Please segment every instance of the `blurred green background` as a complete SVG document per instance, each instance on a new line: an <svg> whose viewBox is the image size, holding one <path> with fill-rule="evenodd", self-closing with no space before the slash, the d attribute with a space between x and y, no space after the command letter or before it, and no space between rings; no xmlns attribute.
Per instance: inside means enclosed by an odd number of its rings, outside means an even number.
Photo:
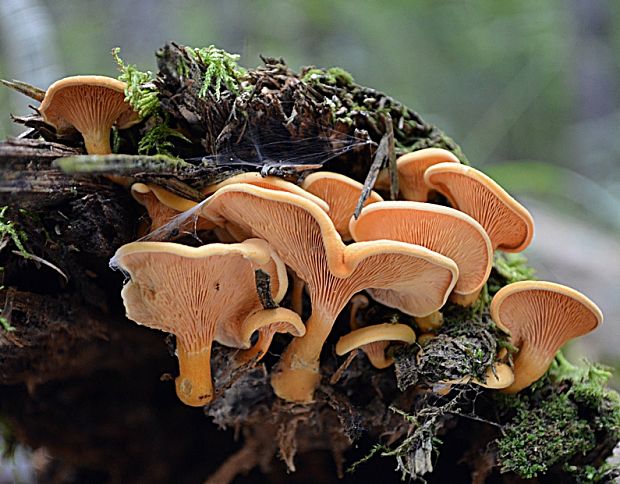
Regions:
<svg viewBox="0 0 620 484"><path fill-rule="evenodd" d="M294 70L303 65L341 66L351 72L357 82L391 94L439 126L460 143L472 162L492 176L531 209L537 224L535 241L527 252L542 278L561 282L583 291L602 307L607 320L600 330L576 343L570 351L616 365L620 362L620 241L620 2L612 0L535 0L367 1L217 0L108 0L0 0L0 78L17 78L45 88L56 79L69 74L118 74L109 50L120 45L122 58L145 69L155 70L154 51L169 39L193 46L215 45L241 55L241 64L249 68L260 63L259 54L285 58ZM20 132L10 123L9 113L27 114L29 100L0 88L1 138Z"/></svg>

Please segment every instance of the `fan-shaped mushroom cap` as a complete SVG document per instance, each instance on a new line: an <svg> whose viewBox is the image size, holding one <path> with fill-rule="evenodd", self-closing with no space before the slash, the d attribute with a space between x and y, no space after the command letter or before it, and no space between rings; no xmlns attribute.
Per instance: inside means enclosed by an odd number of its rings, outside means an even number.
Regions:
<svg viewBox="0 0 620 484"><path fill-rule="evenodd" d="M354 330L340 338L336 345L336 354L341 356L355 349L360 348L367 356L374 367L378 369L383 369L389 367L394 363L394 358L385 356L385 351L392 340L409 344L415 343L416 335L412 328L404 324L395 324L385 323L375 325L367 326Z"/></svg>
<svg viewBox="0 0 620 484"><path fill-rule="evenodd" d="M461 164L451 163L440 163L427 169L424 176L426 184L446 196L454 208L466 213L478 221L489 235L493 247L507 252L519 252L525 249L531 242L534 231L533 219L527 210L490 178L478 170Z"/></svg>
<svg viewBox="0 0 620 484"><path fill-rule="evenodd" d="M438 148L427 148L408 153L399 157L396 162L399 179L399 189L402 196L405 200L424 202L428 200L429 193L431 190L424 181L424 173L427 168L436 164L446 162L460 163L459 159L450 151ZM378 189L389 189L389 177L387 169L382 171L375 185Z"/></svg>
<svg viewBox="0 0 620 484"><path fill-rule="evenodd" d="M312 304L312 314L306 325L306 335L293 341L285 352L272 379L272 385L279 396L288 400L307 402L312 400L314 390L319 380L319 359L321 350L336 318L353 294L370 287L374 287L401 294L397 301L409 314L423 316L433 312L443 305L458 276L458 270L453 261L425 248L394 241L378 241L357 243L345 246L328 216L317 204L291 193L271 190L245 184L235 184L221 188L201 205L201 215L220 225L229 221L268 241L288 266L305 282Z"/></svg>
<svg viewBox="0 0 620 484"><path fill-rule="evenodd" d="M245 183L264 188L274 190L289 192L307 199L319 205L325 212L329 212L330 208L326 202L321 198L292 183L286 181L274 176L263 176L259 173L255 172L246 172L231 177L219 183L211 185L203 189L203 194L210 195L214 193L222 187L237 183Z"/></svg>
<svg viewBox="0 0 620 484"><path fill-rule="evenodd" d="M284 296L287 286L286 267L264 240L252 239L239 244L211 244L196 248L166 242L135 242L127 244L118 249L111 263L130 274L131 280L123 287L122 294L128 318L140 324L171 333L177 337L177 354L179 361L180 376L176 379L177 395L186 405L199 406L209 403L213 397L210 363L211 345L214 340L226 346L242 348L249 348L248 324L251 330L255 325L243 323L254 313L263 309L256 290L255 270L260 269L270 274L273 298L277 302Z"/></svg>
<svg viewBox="0 0 620 484"><path fill-rule="evenodd" d="M45 96L38 110L46 123L50 124L60 131L72 127L78 130L83 136L87 152L91 154L108 154L112 152L110 144L110 130L115 123L119 129L127 128L139 121L138 115L125 100L125 83L105 76L72 76L57 81L48 88Z"/></svg>
<svg viewBox="0 0 620 484"><path fill-rule="evenodd" d="M146 208L151 220L150 232L163 226L180 213L192 209L198 203L183 198L158 186L139 183L134 183L131 187L131 193L134 199ZM214 224L209 224L205 219L199 219L196 222L196 230L208 230L214 228Z"/></svg>
<svg viewBox="0 0 620 484"><path fill-rule="evenodd" d="M490 306L491 317L497 325L511 335L511 343L519 349L514 361L515 382L505 390L512 393L518 392L540 378L548 369L556 353L568 340L585 334L595 329L604 320L601 311L594 303L581 293L565 286L551 282L535 281L524 281L506 285L496 293Z"/></svg>
<svg viewBox="0 0 620 484"><path fill-rule="evenodd" d="M459 277L453 292L453 298L461 304L466 305L473 303L489 276L493 260L493 250L488 236L480 224L464 213L447 207L419 202L395 202L387 201L374 204L363 209L358 219L351 219L349 227L354 240L358 242L383 239L394 240L420 245L446 256L455 261L459 269Z"/></svg>
<svg viewBox="0 0 620 484"><path fill-rule="evenodd" d="M355 211L358 200L363 189L364 185L346 176L341 174L323 171L319 171L307 176L301 186L303 189L325 201L329 206L329 215L337 230L344 241L351 240L351 235L349 231L349 222ZM372 190L364 206L377 202L382 201L382 197Z"/></svg>

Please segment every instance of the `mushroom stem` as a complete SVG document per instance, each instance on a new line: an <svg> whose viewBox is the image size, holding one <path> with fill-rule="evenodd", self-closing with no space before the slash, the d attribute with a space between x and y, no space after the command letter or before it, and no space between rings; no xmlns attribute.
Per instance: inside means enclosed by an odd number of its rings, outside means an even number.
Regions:
<svg viewBox="0 0 620 484"><path fill-rule="evenodd" d="M313 311L313 312L306 324L306 335L296 338L289 344L281 358L271 378L271 384L277 396L288 401L303 403L309 403L313 401L313 394L320 381L319 361L322 348L331 330L334 317Z"/></svg>
<svg viewBox="0 0 620 484"><path fill-rule="evenodd" d="M270 346L276 331L268 328L259 331L257 342L250 348L239 352L235 359L235 364L239 366L245 365L253 360L257 362L262 359L267 352Z"/></svg>
<svg viewBox="0 0 620 484"><path fill-rule="evenodd" d="M436 311L424 317L415 317L416 323L422 332L429 332L437 329L442 326L443 322L443 315L438 311Z"/></svg>
<svg viewBox="0 0 620 484"><path fill-rule="evenodd" d="M185 347L181 340L177 340L177 355L179 362L179 376L175 379L176 392L180 400L186 405L197 407L207 405L213 400L214 394L211 373L211 344L204 348L198 351L188 351Z"/></svg>
<svg viewBox="0 0 620 484"><path fill-rule="evenodd" d="M502 391L512 394L520 391L539 379L544 375L555 357L555 354L544 354L524 341L521 345L518 354L518 358L515 358L514 367L514 382Z"/></svg>
<svg viewBox="0 0 620 484"><path fill-rule="evenodd" d="M479 296L482 289L481 287L479 290L473 293L467 294L458 294L453 291L449 297L450 301L454 303L464 307L468 307L475 303Z"/></svg>
<svg viewBox="0 0 620 484"><path fill-rule="evenodd" d="M103 126L95 130L82 133L87 153L91 155L96 154L103 155L112 153L110 142L110 126Z"/></svg>

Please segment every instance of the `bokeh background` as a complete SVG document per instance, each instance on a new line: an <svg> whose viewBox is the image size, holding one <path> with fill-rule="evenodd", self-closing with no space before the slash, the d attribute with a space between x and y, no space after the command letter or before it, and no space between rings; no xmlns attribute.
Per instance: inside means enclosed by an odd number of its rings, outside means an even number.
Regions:
<svg viewBox="0 0 620 484"><path fill-rule="evenodd" d="M43 88L62 76L74 74L118 75L109 51L119 45L124 60L155 71L154 51L169 40L198 47L212 44L241 55L241 64L249 68L260 63L259 55L283 57L294 70L303 65L340 66L351 72L357 82L391 94L439 126L458 142L475 165L490 174L528 207L537 221L535 241L526 252L541 278L565 283L589 295L603 310L607 320L599 331L571 345L570 352L575 357L585 356L619 367L620 360L620 138L620 2L613 0L508 0L383 1L191 0L0 0L0 78L23 80ZM10 122L9 113L28 113L28 99L0 88L0 139L19 132Z"/></svg>

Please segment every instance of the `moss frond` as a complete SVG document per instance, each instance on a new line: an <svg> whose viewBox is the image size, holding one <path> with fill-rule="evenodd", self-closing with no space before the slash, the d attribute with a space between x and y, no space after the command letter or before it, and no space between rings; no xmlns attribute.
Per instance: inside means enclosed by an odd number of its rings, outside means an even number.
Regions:
<svg viewBox="0 0 620 484"><path fill-rule="evenodd" d="M125 90L126 101L136 110L141 118L145 118L156 113L159 109L159 104L158 91L153 83L155 77L151 71L141 71L134 65L125 63L119 56L120 48L117 47L112 50L112 54L116 62L121 73L118 77L119 80L124 82L128 85Z"/></svg>
<svg viewBox="0 0 620 484"><path fill-rule="evenodd" d="M192 59L200 62L206 66L202 87L197 95L203 99L207 94L212 87L216 100L219 100L221 96L221 89L223 84L230 92L237 94L241 91L241 82L246 76L246 70L238 65L239 55L230 53L211 45L203 48L196 48L186 47L186 52ZM178 66L182 69L187 70L187 66Z"/></svg>
<svg viewBox="0 0 620 484"><path fill-rule="evenodd" d="M158 122L151 127L145 134L140 141L138 145L138 153L144 155L162 155L170 157L176 157L172 152L174 145L170 138L175 138L190 143L192 142L181 133L169 127L165 120L158 118Z"/></svg>

